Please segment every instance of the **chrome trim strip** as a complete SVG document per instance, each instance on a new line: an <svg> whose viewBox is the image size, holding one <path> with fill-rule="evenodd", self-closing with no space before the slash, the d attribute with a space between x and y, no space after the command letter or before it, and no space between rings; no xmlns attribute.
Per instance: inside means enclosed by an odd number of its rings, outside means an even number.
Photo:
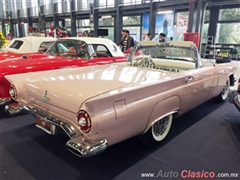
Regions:
<svg viewBox="0 0 240 180"><path fill-rule="evenodd" d="M174 115L174 114L179 112L179 108L175 109L172 111L158 118L151 123L148 127L149 128L146 128L142 134L146 133L153 125L153 124L163 118L172 114Z"/></svg>

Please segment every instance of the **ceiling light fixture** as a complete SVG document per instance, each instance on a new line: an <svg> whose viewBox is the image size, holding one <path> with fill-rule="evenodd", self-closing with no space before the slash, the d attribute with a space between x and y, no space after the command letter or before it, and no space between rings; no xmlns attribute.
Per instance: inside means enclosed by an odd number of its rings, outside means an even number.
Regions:
<svg viewBox="0 0 240 180"><path fill-rule="evenodd" d="M164 11L159 10L158 12L157 10L157 14L164 14L173 13L173 11L172 10Z"/></svg>
<svg viewBox="0 0 240 180"><path fill-rule="evenodd" d="M102 19L112 18L112 16L110 15L106 15L108 16L101 16Z"/></svg>

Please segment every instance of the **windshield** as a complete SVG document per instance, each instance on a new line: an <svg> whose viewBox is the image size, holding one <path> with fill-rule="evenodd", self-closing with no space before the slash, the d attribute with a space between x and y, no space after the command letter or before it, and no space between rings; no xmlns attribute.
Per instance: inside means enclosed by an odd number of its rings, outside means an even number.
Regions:
<svg viewBox="0 0 240 180"><path fill-rule="evenodd" d="M61 40L56 42L46 51L46 54L52 54L61 56L71 58L83 58L88 59L90 58L92 53L93 53L91 48L90 48L86 42L82 41L74 41Z"/></svg>
<svg viewBox="0 0 240 180"><path fill-rule="evenodd" d="M194 48L186 47L164 46L154 45L156 46L145 46L135 47L130 56L130 60L132 65L135 66L145 67L157 69L176 71L194 69L197 67L198 54L196 49Z"/></svg>
<svg viewBox="0 0 240 180"><path fill-rule="evenodd" d="M195 62L196 58L197 58L197 54L195 50L195 49L186 48L182 47L165 47L156 46L152 47L142 47L138 48L138 51L140 51L140 54L145 55L149 55L153 58L170 59L190 61Z"/></svg>

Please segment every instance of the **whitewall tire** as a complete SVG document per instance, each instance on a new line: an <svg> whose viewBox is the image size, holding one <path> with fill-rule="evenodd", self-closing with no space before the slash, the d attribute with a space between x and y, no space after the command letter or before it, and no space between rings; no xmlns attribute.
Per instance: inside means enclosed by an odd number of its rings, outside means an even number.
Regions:
<svg viewBox="0 0 240 180"><path fill-rule="evenodd" d="M228 79L226 83L223 88L223 89L220 94L216 97L216 101L220 103L225 101L228 97L230 90L230 79Z"/></svg>
<svg viewBox="0 0 240 180"><path fill-rule="evenodd" d="M161 119L154 123L148 131L140 136L140 140L145 144L150 146L159 144L161 142L165 139L169 132L172 124L173 118L173 114L171 114Z"/></svg>

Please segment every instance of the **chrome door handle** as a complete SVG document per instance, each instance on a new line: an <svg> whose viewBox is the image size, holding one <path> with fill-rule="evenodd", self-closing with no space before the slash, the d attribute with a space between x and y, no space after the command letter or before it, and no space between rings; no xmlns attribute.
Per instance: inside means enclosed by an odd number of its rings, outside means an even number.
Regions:
<svg viewBox="0 0 240 180"><path fill-rule="evenodd" d="M185 80L186 83L190 82L193 78L191 77L187 77Z"/></svg>
<svg viewBox="0 0 240 180"><path fill-rule="evenodd" d="M219 69L218 74L223 74L224 72L224 70L220 70Z"/></svg>

